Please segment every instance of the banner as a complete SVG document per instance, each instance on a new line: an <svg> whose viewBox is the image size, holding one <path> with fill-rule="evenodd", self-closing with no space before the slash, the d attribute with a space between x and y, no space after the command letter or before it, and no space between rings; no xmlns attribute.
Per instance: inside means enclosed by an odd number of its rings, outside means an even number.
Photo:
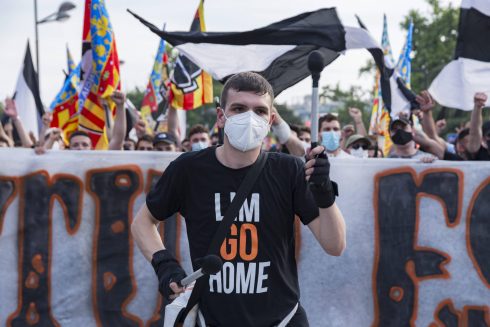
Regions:
<svg viewBox="0 0 490 327"><path fill-rule="evenodd" d="M484 326L490 323L490 166L485 162L437 162L425 165L414 160L388 159L335 159L331 160L332 177L339 185L338 205L342 211L347 225L347 248L340 258L325 254L307 227L298 223L296 242L302 304L306 310L311 326ZM177 154L156 152L68 151L51 151L39 157L30 149L0 149L0 304L0 326L163 326L159 312L162 301L157 290L157 279L151 266L143 256L130 235L130 225L151 186ZM174 252L186 271L191 272L184 219L177 215L159 226L169 251Z"/></svg>

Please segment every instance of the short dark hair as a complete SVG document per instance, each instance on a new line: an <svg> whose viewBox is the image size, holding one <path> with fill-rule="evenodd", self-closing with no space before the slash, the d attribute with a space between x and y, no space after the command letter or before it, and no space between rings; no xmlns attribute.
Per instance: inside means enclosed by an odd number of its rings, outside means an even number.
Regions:
<svg viewBox="0 0 490 327"><path fill-rule="evenodd" d="M76 131L71 134L70 133L69 139L69 143L71 143L72 138L76 137L77 136L84 136L90 138L89 134L83 131L79 130L77 131Z"/></svg>
<svg viewBox="0 0 490 327"><path fill-rule="evenodd" d="M152 144L153 146L153 137L151 135L145 134L141 136L138 140L135 147L137 149L141 141L146 141Z"/></svg>
<svg viewBox="0 0 490 327"><path fill-rule="evenodd" d="M221 95L221 100L220 105L223 109L226 107L227 97L229 89L232 89L239 92L253 92L259 95L269 94L271 98L271 105L274 100L274 92L272 87L268 81L265 78L258 74L253 72L243 72L234 75L227 80L223 88Z"/></svg>
<svg viewBox="0 0 490 327"><path fill-rule="evenodd" d="M209 134L209 129L204 126L200 124L195 124L197 125L192 126L189 131L189 135L188 138L190 139L194 134L205 133Z"/></svg>
<svg viewBox="0 0 490 327"><path fill-rule="evenodd" d="M322 123L324 122L339 121L338 117L337 116L330 113L328 113L320 117L320 118L318 122L318 130L322 129L321 128Z"/></svg>
<svg viewBox="0 0 490 327"><path fill-rule="evenodd" d="M301 126L300 125L298 134L307 133L311 134L311 129L307 126Z"/></svg>

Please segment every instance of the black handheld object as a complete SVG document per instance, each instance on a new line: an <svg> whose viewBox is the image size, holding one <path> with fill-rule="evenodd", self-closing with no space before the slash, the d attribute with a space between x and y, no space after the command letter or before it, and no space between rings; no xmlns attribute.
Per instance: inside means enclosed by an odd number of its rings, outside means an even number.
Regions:
<svg viewBox="0 0 490 327"><path fill-rule="evenodd" d="M324 59L323 54L319 51L315 50L309 54L307 65L312 77L312 98L311 121L311 131L312 149L317 145L318 139L318 101L319 97L318 88L320 76L322 71L324 67Z"/></svg>
<svg viewBox="0 0 490 327"><path fill-rule="evenodd" d="M222 267L223 263L220 257L216 255L207 255L201 259L202 264L201 268L187 276L178 282L179 286L186 286L201 277L205 275L209 275L214 274L220 271Z"/></svg>

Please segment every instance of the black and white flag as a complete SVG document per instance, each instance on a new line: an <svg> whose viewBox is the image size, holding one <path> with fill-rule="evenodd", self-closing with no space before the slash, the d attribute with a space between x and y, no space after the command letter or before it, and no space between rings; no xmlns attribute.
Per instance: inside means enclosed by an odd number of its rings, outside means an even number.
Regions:
<svg viewBox="0 0 490 327"><path fill-rule="evenodd" d="M444 68L431 84L429 91L438 103L446 107L459 109L467 111L471 111L474 107L473 98L475 93L480 92L486 93L490 95L490 0L463 0L461 6L460 18L457 43L455 55L455 59L447 65Z"/></svg>
<svg viewBox="0 0 490 327"><path fill-rule="evenodd" d="M15 101L18 114L21 120L26 133L33 132L36 137L38 137L39 129L41 122L41 118L44 112L37 81L38 77L33 64L30 48L28 42L22 67L19 74L15 91Z"/></svg>
<svg viewBox="0 0 490 327"><path fill-rule="evenodd" d="M271 84L276 95L310 75L307 65L308 54L314 50L322 51L326 67L345 51L352 49L368 49L372 55L382 74L381 85L385 104L389 109L391 105L391 97L389 79L392 74L393 70L385 67L381 47L365 29L354 27L344 27L339 18L334 7L301 14L272 24L262 28L244 32L172 32L162 31L152 24L130 11L137 18L152 31L174 46L188 57L197 65L209 73L216 79L223 82L230 76L239 72L254 71L265 77Z"/></svg>

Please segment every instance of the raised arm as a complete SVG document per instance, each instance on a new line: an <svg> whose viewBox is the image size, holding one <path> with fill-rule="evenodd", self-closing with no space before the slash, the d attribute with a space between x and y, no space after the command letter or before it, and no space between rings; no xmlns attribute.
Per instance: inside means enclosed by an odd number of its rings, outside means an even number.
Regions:
<svg viewBox="0 0 490 327"><path fill-rule="evenodd" d="M280 115L275 107L273 105L272 109L275 114L275 118L272 124L272 130L274 134L277 138L280 143L286 146L290 154L300 157L304 157L306 152L302 143L296 135L292 133L290 128L286 121L284 121Z"/></svg>
<svg viewBox="0 0 490 327"><path fill-rule="evenodd" d="M22 122L19 117L18 114L15 102L14 100L10 98L6 98L5 103L5 107L4 112L10 117L13 124L17 130L17 132L22 143L22 146L27 148L31 148L33 144L29 137L25 131Z"/></svg>
<svg viewBox="0 0 490 327"><path fill-rule="evenodd" d="M420 122L424 131L430 139L432 139L438 143L446 149L446 144L445 140L438 135L436 125L433 116L432 111L435 106L435 102L428 91L422 91L418 96L417 94L416 101L419 103L422 114L421 117Z"/></svg>
<svg viewBox="0 0 490 327"><path fill-rule="evenodd" d="M126 127L127 123L126 121L125 98L125 94L119 91L115 91L110 98L115 102L116 106L116 115L114 125L112 132L113 133L109 144L109 150L121 150L124 142L124 138L126 133Z"/></svg>
<svg viewBox="0 0 490 327"><path fill-rule="evenodd" d="M362 119L362 112L360 109L356 108L349 108L348 110L349 114L354 121L356 132L358 134L363 135L361 136L366 136L368 135Z"/></svg>
<svg viewBox="0 0 490 327"><path fill-rule="evenodd" d="M474 108L471 115L469 138L467 149L472 155L478 152L481 146L482 140L482 110L487 100L487 95L484 93L476 93L474 97Z"/></svg>

